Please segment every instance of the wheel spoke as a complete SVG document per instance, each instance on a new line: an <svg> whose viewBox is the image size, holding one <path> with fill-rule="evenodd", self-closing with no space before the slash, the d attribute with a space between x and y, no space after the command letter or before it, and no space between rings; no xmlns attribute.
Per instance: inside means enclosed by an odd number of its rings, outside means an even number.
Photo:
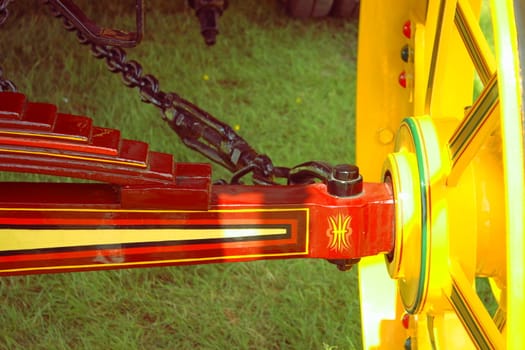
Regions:
<svg viewBox="0 0 525 350"><path fill-rule="evenodd" d="M426 110L429 111L432 98L433 88L435 84L435 79L440 48L441 40L444 24L446 4L448 2L445 0L439 1L439 6L437 20L434 35L434 39L433 41L434 45L432 49L426 92L425 107Z"/></svg>
<svg viewBox="0 0 525 350"><path fill-rule="evenodd" d="M496 312L493 318L494 322L496 326L500 332L503 331L504 327L505 327L507 318L506 312L500 305L496 311Z"/></svg>
<svg viewBox="0 0 525 350"><path fill-rule="evenodd" d="M448 297L452 307L453 307L477 348L482 349L503 349L504 339L473 289L468 279L464 274L460 266L457 262L451 262L450 271L452 279L452 288Z"/></svg>
<svg viewBox="0 0 525 350"><path fill-rule="evenodd" d="M463 114L464 107L472 103L472 84L475 70L464 41L454 23L458 5L456 0L437 0L429 2L429 8L423 34L426 43L433 43L427 47L422 42L420 47L424 47L423 60L419 61L415 57L415 63L422 63L425 67L416 68L416 80L425 80L418 85L420 90L415 92L418 106L417 113L429 115L433 118L440 118Z"/></svg>
<svg viewBox="0 0 525 350"><path fill-rule="evenodd" d="M488 83L495 71L495 61L494 56L491 50L468 1L466 0L459 0L456 9L454 20L454 22L463 41L470 57L481 80L484 85Z"/></svg>
<svg viewBox="0 0 525 350"><path fill-rule="evenodd" d="M451 171L449 175L447 183L454 186L464 170L475 156L487 138L497 127L499 120L499 103L497 77L494 74L485 87L482 93L475 103L470 109L450 139L448 145L451 156Z"/></svg>

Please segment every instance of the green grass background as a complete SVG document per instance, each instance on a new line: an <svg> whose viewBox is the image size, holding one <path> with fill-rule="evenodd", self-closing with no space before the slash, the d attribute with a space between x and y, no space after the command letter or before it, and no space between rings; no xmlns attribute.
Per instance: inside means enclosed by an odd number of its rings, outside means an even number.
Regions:
<svg viewBox="0 0 525 350"><path fill-rule="evenodd" d="M86 273L0 278L0 349L356 349L361 347L356 271L342 273L325 261L291 260ZM157 75L164 91L175 91L231 125L238 125L240 134L259 151L270 156L276 165L290 166L314 159L337 163L354 161L354 112L356 37L356 22L337 19L300 21L289 19L277 1L230 1L230 7L220 20L221 32L215 47L206 47L200 37L197 20L184 1L147 0L146 5L146 29L143 43L130 51L130 57L143 63L145 73ZM161 119L155 108L140 103L137 92L127 88L82 46L37 1L19 0L10 5L11 15L0 29L0 68L31 100L56 103L62 112L91 116L97 125L121 129L124 137L148 142L154 150L172 153L178 161L204 162L205 158L186 149ZM100 23L111 27L132 28L133 1L77 1L80 6ZM4 173L3 179L40 179ZM227 173L214 166L214 178L226 177Z"/></svg>

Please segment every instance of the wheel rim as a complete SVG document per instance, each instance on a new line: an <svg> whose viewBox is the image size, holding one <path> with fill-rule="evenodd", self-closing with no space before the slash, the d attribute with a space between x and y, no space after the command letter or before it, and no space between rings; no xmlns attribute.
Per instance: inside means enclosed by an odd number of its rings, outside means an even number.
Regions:
<svg viewBox="0 0 525 350"><path fill-rule="evenodd" d="M522 46L524 37L523 18L518 18L519 15L523 15L523 6L516 1L514 2L515 8L508 2L499 2L495 0L491 2L495 8L497 48L498 56L502 58L499 63L498 67L502 105L502 131L506 137L504 145L505 188L507 215L507 265L508 275L506 300L508 305L513 305L507 309L507 348L512 349L522 348L523 328L521 324L523 315L525 311L525 300L523 293L525 286L525 244L523 234L525 232L523 220L525 211L524 204L525 191L523 182L525 161L523 140L524 124L524 117L522 96L524 88L519 72L521 67L516 59L516 53L520 52L521 60L523 66L523 48L518 48L518 41ZM509 17L519 24L517 27L508 24ZM509 15L505 24L506 14Z"/></svg>
<svg viewBox="0 0 525 350"><path fill-rule="evenodd" d="M419 196L412 195L410 200L420 199L417 210L410 215L399 210L396 221L396 249L387 259L388 273L395 279L399 293L386 297L384 292L369 296L367 284L384 282L364 277L369 269L365 261L360 271L363 305L370 305L370 299L389 299L391 306L382 315L366 316L367 310L362 309L365 347L381 345L388 333L394 332L394 342L407 346L416 344L421 348L475 346L479 348L518 348L520 344L520 317L525 311L523 298L525 255L523 236L524 170L520 75L517 39L520 30L515 26L514 9L510 2L492 1L491 16L494 23L495 51L491 49L478 21L481 0L440 0L424 2L402 1L398 8L385 10L386 2L374 0L362 3L358 59L357 162L368 179L379 180L379 175L391 178L398 208L406 207L406 194L399 188L409 188L411 182L420 184ZM491 277L505 293L493 320L472 287L475 276ZM472 90L475 73L484 87L480 95L473 101ZM376 161L369 158L370 153L384 155L387 159L382 172ZM393 316L398 319L390 323L391 330L386 333L384 323ZM417 238L417 250L409 242L409 236ZM400 321L405 312L407 321L404 330ZM402 59L398 55L403 49L410 54ZM397 78L403 79L404 88L397 85ZM401 125L394 142L394 132ZM400 164L412 164L403 168Z"/></svg>

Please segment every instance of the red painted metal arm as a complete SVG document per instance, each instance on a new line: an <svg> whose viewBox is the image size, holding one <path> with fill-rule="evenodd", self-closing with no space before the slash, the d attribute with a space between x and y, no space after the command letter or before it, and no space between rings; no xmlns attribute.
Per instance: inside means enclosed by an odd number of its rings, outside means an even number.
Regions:
<svg viewBox="0 0 525 350"><path fill-rule="evenodd" d="M40 273L186 264L280 258L317 258L345 260L389 252L393 245L393 198L386 185L365 183L363 193L355 197L339 198L328 194L324 184L285 186L255 186L211 185L210 165L174 163L171 156L148 151L140 142L121 140L118 132L92 126L90 120L84 117L61 117L51 105L27 103L22 94L0 93L0 169L78 177L110 183L0 183L0 275Z"/></svg>

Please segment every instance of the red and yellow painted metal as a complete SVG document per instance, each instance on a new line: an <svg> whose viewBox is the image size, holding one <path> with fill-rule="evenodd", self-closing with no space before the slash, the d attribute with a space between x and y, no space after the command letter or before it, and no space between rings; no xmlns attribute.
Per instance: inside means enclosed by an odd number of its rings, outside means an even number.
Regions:
<svg viewBox="0 0 525 350"><path fill-rule="evenodd" d="M338 261L349 260L391 251L393 243L393 226L383 224L393 220L393 200L388 185L367 183L360 195L342 198L328 194L324 184L288 186L254 186L212 185L210 165L174 163L171 156L149 151L145 143L121 139L117 130L93 127L89 118L58 113L53 105L38 103L29 103L21 93L0 93L0 170L37 173L82 178L106 183L0 183L0 228L0 275L4 275L204 263L279 258L320 258Z"/></svg>
<svg viewBox="0 0 525 350"><path fill-rule="evenodd" d="M493 1L489 4L474 0L402 1L388 7L384 1L368 0L361 3L358 58L357 115L357 161L366 179L391 182L395 200L395 248L391 254L362 260L359 265L364 346L371 349L395 348L444 349L519 349L523 348L523 324L520 318L525 312L525 297L524 182L522 82L519 42L523 43L522 12L518 1ZM489 278L498 302L496 314L491 317L473 287L477 277ZM482 9L492 19L495 51L491 48L479 20ZM475 75L483 87L479 96L472 97ZM383 165L370 158L369 154L384 155Z"/></svg>
<svg viewBox="0 0 525 350"><path fill-rule="evenodd" d="M511 1L492 1L489 11L495 40L493 52L479 23L479 13L487 7L479 0L400 0L394 5L382 0L368 0L361 3L358 58L357 115L357 160L365 179L372 180L358 196L339 198L328 193L324 184L277 187L211 185L210 167L206 165L175 163L170 156L149 151L144 143L122 140L117 130L93 127L89 118L57 114L54 105L26 103L23 94L0 94L0 170L41 173L89 179L104 183L1 184L0 274L5 275L280 258L307 257L349 261L365 257L359 265L363 332L366 349L402 348L437 349L496 348L521 349L523 345L521 316L525 314L525 217L523 85L520 43L525 42L521 4ZM491 317L473 288L477 277L489 278L497 301L497 312ZM483 88L473 99L473 85L476 75Z"/></svg>

